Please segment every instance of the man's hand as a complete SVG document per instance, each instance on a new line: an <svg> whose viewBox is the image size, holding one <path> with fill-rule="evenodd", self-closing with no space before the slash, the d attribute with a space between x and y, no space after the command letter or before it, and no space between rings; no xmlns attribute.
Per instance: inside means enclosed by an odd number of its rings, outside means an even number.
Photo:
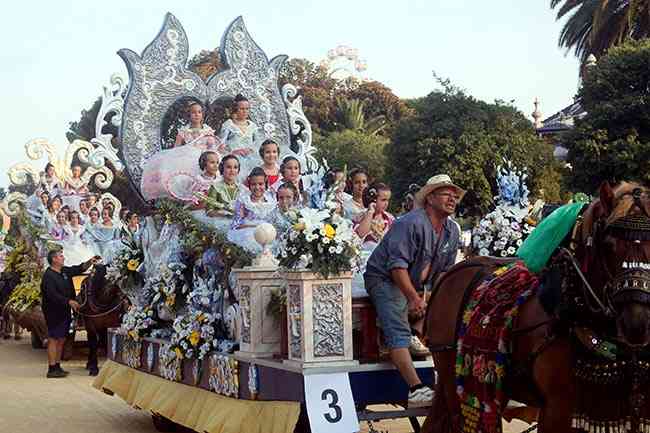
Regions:
<svg viewBox="0 0 650 433"><path fill-rule="evenodd" d="M68 305L76 312L78 312L80 308L80 304L75 300L69 300Z"/></svg>
<svg viewBox="0 0 650 433"><path fill-rule="evenodd" d="M421 296L417 295L408 301L408 311L410 316L419 317L423 316L426 312L426 308L427 304Z"/></svg>

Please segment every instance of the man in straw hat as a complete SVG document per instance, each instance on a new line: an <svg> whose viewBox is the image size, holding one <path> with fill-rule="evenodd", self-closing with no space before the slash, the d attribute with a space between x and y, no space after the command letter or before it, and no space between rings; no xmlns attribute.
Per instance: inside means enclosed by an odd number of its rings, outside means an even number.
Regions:
<svg viewBox="0 0 650 433"><path fill-rule="evenodd" d="M389 350L391 359L409 386L409 407L419 407L431 405L434 391L422 383L416 372L409 350L413 337L408 319L422 319L426 310L426 302L421 292L424 286L429 285L435 276L446 271L454 264L460 241L460 231L457 223L447 217L453 214L465 191L453 183L448 175L440 174L430 178L425 186L415 194L415 209L396 220L368 260L364 276L365 286L376 309L385 344Z"/></svg>

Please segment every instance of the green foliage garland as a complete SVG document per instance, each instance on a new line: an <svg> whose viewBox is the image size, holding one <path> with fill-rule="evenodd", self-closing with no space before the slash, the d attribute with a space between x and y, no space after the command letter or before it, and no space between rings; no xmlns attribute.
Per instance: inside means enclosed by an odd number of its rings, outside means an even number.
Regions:
<svg viewBox="0 0 650 433"><path fill-rule="evenodd" d="M251 264L253 256L242 248L228 241L224 233L215 230L207 225L196 220L191 214L189 210L180 204L168 199L162 199L157 202L156 206L158 211L165 219L168 222L179 225L182 229L182 234L181 241L183 246L188 254L195 258L199 257L206 249L213 248L221 252L222 259L228 270L234 267L243 267Z"/></svg>

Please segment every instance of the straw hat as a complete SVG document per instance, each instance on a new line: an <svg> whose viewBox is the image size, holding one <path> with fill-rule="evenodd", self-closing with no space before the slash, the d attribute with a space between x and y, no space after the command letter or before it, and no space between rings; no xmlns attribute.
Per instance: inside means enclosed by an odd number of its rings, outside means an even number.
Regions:
<svg viewBox="0 0 650 433"><path fill-rule="evenodd" d="M415 198L415 203L419 206L423 206L426 197L432 192L438 189L443 188L450 188L455 190L460 197L461 200L466 191L461 188L453 183L450 177L446 174L439 174L430 178L424 186L416 193Z"/></svg>

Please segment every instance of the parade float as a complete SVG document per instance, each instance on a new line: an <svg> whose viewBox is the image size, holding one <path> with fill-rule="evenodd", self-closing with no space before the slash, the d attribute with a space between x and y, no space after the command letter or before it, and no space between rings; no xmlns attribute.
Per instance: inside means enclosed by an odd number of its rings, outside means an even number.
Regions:
<svg viewBox="0 0 650 433"><path fill-rule="evenodd" d="M31 160L47 155L50 163L42 173L28 164L17 164L9 172L13 185L33 184L32 192L11 192L1 205L13 219L26 221L19 238L28 241L40 267L49 241L80 254L68 235L57 239L57 213L39 201L54 175L63 182L63 205L78 214L91 194L102 220L85 228L95 242L91 249L105 260L80 286L84 304L106 308L79 314L87 320L118 311L128 298L129 306L119 325L108 330L107 358L94 383L95 388L120 397L134 407L151 412L157 429L178 425L202 432L357 431L361 421L408 417L417 432L420 427L416 417L426 414L426 408L406 409L408 389L393 364L379 361L374 310L366 297L352 298L353 272L358 273L361 243L333 202L338 186L319 184L326 170L315 158L310 124L303 112L298 90L290 83L280 87L277 74L288 57L282 55L269 59L249 34L241 17L231 23L222 37L219 54L222 67L205 81L187 68L188 42L184 29L174 15L167 14L161 31L140 55L128 49L118 51L130 75L127 83L114 76L104 92L93 141L74 141L61 159L46 140L34 140L25 146ZM205 182L214 172L206 153L215 153L222 162L213 181L227 179L226 153L238 154L241 170L254 168L259 149L269 140L276 144L280 158L297 165L306 189L320 193L319 208L282 213L281 224L257 224L234 235L228 231L234 213L223 183ZM241 134L225 116L197 126L191 110L203 109L226 113L242 99L250 104L247 122L255 131ZM118 176L128 179L128 201L146 220L131 230L129 213L122 220L113 180ZM431 360L414 361L423 383L431 385L434 378ZM273 212L252 200L245 203L260 214ZM371 404L397 404L392 410L370 409ZM104 235L122 223L122 233L110 239ZM117 135L104 132L108 124L120 127ZM242 147L246 138L254 149ZM254 198L254 182L248 181Z"/></svg>

